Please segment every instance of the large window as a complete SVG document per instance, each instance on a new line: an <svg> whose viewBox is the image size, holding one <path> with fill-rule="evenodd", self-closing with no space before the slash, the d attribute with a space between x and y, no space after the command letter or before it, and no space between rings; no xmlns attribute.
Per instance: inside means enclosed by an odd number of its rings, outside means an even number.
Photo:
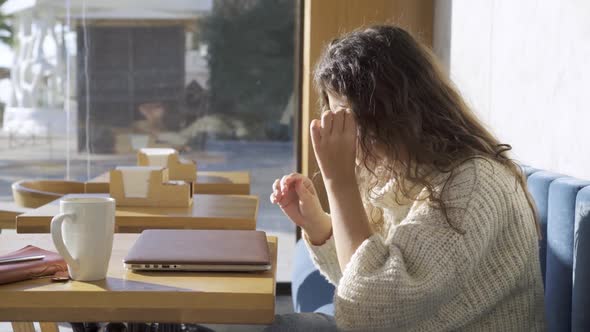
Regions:
<svg viewBox="0 0 590 332"><path fill-rule="evenodd" d="M27 2L18 0L7 0L2 6L2 19L9 29L1 30L0 65L7 68L1 71L0 94L3 104L0 137L0 200L12 200L10 184L16 180L32 178L88 180L118 165L134 164L136 148L153 146L172 146L187 157L198 161L198 170L244 170L252 172L251 193L260 197L258 228L280 237L278 281L290 280L290 260L295 240L295 229L279 210L268 202L271 185L275 178L295 170L294 120L299 98L296 87L296 32L298 28L298 0L125 0L121 1L77 0Z"/></svg>

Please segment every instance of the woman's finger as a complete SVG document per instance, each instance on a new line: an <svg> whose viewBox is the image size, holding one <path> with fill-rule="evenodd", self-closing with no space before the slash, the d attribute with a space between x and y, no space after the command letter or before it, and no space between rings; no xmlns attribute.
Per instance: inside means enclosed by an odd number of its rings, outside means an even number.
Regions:
<svg viewBox="0 0 590 332"><path fill-rule="evenodd" d="M327 111L322 114L321 121L321 131L323 135L326 134L326 135L332 133L333 123L333 114L331 111Z"/></svg>
<svg viewBox="0 0 590 332"><path fill-rule="evenodd" d="M273 184L273 194L275 195L275 199L276 199L278 203L282 197L282 195L280 185L280 180L278 179L276 179Z"/></svg>
<svg viewBox="0 0 590 332"><path fill-rule="evenodd" d="M351 109L346 109L344 115L345 115L344 130L345 132L352 133L356 135L357 128L356 121L354 115L354 114Z"/></svg>
<svg viewBox="0 0 590 332"><path fill-rule="evenodd" d="M287 182L286 184L286 180L288 176L289 175L286 175L282 177L280 181L280 191L281 191L283 195L287 193L288 189Z"/></svg>
<svg viewBox="0 0 590 332"><path fill-rule="evenodd" d="M305 177L299 173L290 173L285 179L285 183L287 187L290 187L292 183L296 182L303 179Z"/></svg>
<svg viewBox="0 0 590 332"><path fill-rule="evenodd" d="M304 202L307 202L315 198L313 197L315 196L303 182L304 181L300 181L296 183L295 183L294 187L298 195L300 200Z"/></svg>
<svg viewBox="0 0 590 332"><path fill-rule="evenodd" d="M345 113L343 110L339 110L335 112L334 113L332 117L333 118L332 123L332 132L340 134L344 129L344 117Z"/></svg>
<svg viewBox="0 0 590 332"><path fill-rule="evenodd" d="M310 180L306 181L301 181L301 185L305 187L305 189L311 193L312 195L317 196L317 195L313 182Z"/></svg>
<svg viewBox="0 0 590 332"><path fill-rule="evenodd" d="M322 137L321 134L321 125L319 120L315 119L313 121L312 119L310 126L310 130L312 141L312 143L314 147L314 149L318 147L320 145Z"/></svg>

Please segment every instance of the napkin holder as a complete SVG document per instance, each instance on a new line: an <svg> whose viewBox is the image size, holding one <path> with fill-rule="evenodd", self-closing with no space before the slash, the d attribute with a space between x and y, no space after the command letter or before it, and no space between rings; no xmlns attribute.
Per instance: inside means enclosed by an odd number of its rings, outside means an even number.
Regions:
<svg viewBox="0 0 590 332"><path fill-rule="evenodd" d="M176 150L172 149L151 149L147 148L145 149L139 149L137 156L137 162L138 166L156 166L167 167L169 170L169 176L170 180L177 180L189 182L195 182L197 178L197 166L195 161L191 160L182 160ZM164 164L160 165L150 162L150 153L154 151L158 151L161 153L168 153L167 158Z"/></svg>
<svg viewBox="0 0 590 332"><path fill-rule="evenodd" d="M110 171L110 181L109 188L110 196L114 198L117 206L139 206L162 207L188 207L192 205L193 199L193 193L192 182L178 181L171 181L169 177L169 169L163 168L149 167L149 175L147 178L147 190L141 195L136 194L132 195L125 188L125 182L129 185L134 185L132 181L125 181L124 177L130 174L121 169L114 169Z"/></svg>

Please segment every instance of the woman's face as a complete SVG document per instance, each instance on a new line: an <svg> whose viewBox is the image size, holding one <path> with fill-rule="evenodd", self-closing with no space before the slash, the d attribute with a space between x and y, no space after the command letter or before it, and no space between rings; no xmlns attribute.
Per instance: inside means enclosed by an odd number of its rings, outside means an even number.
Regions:
<svg viewBox="0 0 590 332"><path fill-rule="evenodd" d="M329 110L333 112L343 111L347 109L352 109L347 97L337 94L327 92L328 99L329 103ZM377 142L371 144L372 152L377 159L381 160L386 158L383 147ZM363 159L362 152L359 145L357 147L357 153L356 162L358 166Z"/></svg>
<svg viewBox="0 0 590 332"><path fill-rule="evenodd" d="M351 109L350 104L346 96L344 96L327 92L328 99L329 103L329 111L336 112L343 111L347 109ZM362 160L361 149L357 146L356 164L359 165Z"/></svg>

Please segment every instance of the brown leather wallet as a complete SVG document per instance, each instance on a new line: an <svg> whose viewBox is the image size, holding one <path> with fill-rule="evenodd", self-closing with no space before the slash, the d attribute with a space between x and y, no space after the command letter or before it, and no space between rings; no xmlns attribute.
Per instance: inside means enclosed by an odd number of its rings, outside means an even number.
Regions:
<svg viewBox="0 0 590 332"><path fill-rule="evenodd" d="M16 258L42 255L46 256L40 260L27 261L1 264L0 265L0 284L3 284L32 279L44 277L52 277L57 274L63 276L64 272L67 274L67 264L59 254L30 245L21 249L1 256L0 259Z"/></svg>

